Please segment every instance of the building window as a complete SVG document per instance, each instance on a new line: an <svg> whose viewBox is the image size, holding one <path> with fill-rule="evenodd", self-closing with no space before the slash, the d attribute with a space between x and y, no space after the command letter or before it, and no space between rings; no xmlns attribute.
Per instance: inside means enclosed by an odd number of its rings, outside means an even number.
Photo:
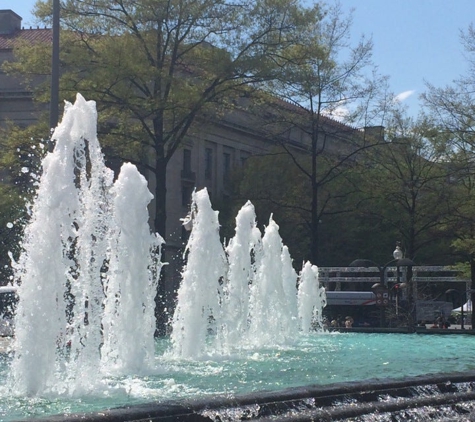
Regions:
<svg viewBox="0 0 475 422"><path fill-rule="evenodd" d="M225 181L229 181L229 178L231 170L231 154L229 153L224 153L223 156L223 177Z"/></svg>
<svg viewBox="0 0 475 422"><path fill-rule="evenodd" d="M213 150L210 148L206 148L205 151L205 179L211 179L212 175L213 159Z"/></svg>
<svg viewBox="0 0 475 422"><path fill-rule="evenodd" d="M191 156L192 158L192 151L189 149L184 148L186 149L183 149L183 167L181 172L181 176L183 180L187 182L188 184L193 183L194 185L195 179L195 173L194 173L191 168L192 164Z"/></svg>
<svg viewBox="0 0 475 422"><path fill-rule="evenodd" d="M191 172L191 150L187 149L184 149L183 152L183 172L186 174L190 174Z"/></svg>

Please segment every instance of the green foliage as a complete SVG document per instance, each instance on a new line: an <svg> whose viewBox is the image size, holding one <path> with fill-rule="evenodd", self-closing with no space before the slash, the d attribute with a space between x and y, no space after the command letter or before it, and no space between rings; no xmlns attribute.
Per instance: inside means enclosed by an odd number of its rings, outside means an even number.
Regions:
<svg viewBox="0 0 475 422"><path fill-rule="evenodd" d="M277 103L268 113L267 126L274 139L278 139L282 148L290 157L290 163L306 182L306 187L302 194L305 199L307 210L305 219L307 233L310 238L307 256L314 264L321 264L323 225L323 216L349 212L343 199L355 190L351 184L344 185L346 174L359 151L379 142L350 127L330 119L340 110L346 111L346 120L354 124L362 123L363 128L370 125L381 115L381 92L385 86L384 81L375 71L371 59L372 42L363 37L353 44L350 39L351 15L345 17L339 5L330 6L319 4L299 16L302 27L298 42L280 51L278 62L281 69L278 75L266 84L267 89L292 105ZM300 133L299 147L292 146L293 133ZM358 110L358 119L351 115L353 110ZM305 163L300 154L306 156Z"/></svg>
<svg viewBox="0 0 475 422"><path fill-rule="evenodd" d="M297 0L267 0L238 2L209 0L140 0L63 0L61 4L61 66L60 97L71 101L79 91L87 98L96 100L100 119L99 130L110 135L105 137L106 151L118 160L127 160L145 167L155 178L157 209L155 228L164 234L165 229L166 175L165 168L185 137L189 135L197 116L218 116L221 108L232 106L230 99L246 86L260 84L274 78L281 69L277 59L283 51L298 43L302 31L312 19L318 19L318 8L304 9ZM43 75L48 73L51 60L49 45L33 45L19 44L15 50L18 61L4 66L7 71L30 75ZM36 17L50 23L52 1L37 1L35 8ZM36 88L36 100L48 102L48 82Z"/></svg>
<svg viewBox="0 0 475 422"><path fill-rule="evenodd" d="M262 156L255 156L248 159L240 177L238 185L238 194L239 202L249 199L255 206L259 223L266 226L271 210L274 218L280 228L280 232L285 244L287 244L297 265L301 265L302 260L310 260L310 248L312 224L311 180L302 169L310 170L311 164L311 155L303 153L297 153L290 155L277 146L272 153ZM352 209L353 195L356 191L347 176L335 177L322 185L318 192L319 205L318 216L321 233L320 246L322 260L320 265L330 265L340 259L344 261L348 260L347 249L347 237L342 236L342 226L335 222L344 221L348 212ZM321 163L318 169L318 176L321 180L336 163L334 158L327 156ZM337 237L330 234L333 229L338 233ZM335 253L326 253L330 251Z"/></svg>
<svg viewBox="0 0 475 422"><path fill-rule="evenodd" d="M382 265L391 260L396 241L402 241L406 255L419 264L454 264L454 257L450 255L450 243L453 239L453 226L449 224L456 208L454 200L455 191L446 187L451 170L442 159L433 128L427 121L414 122L395 115L391 126L387 126L388 140L358 151L351 160L342 161L342 156L336 157L329 154L321 154L314 178L318 182L316 215L318 219L319 265L331 266L347 265L356 258L372 259ZM260 222L265 224L270 209L279 225L284 242L288 244L297 263L309 258L312 228L311 177L311 154L285 151L276 146L273 154L249 159L240 179L239 194L240 200L249 199L255 204Z"/></svg>
<svg viewBox="0 0 475 422"><path fill-rule="evenodd" d="M387 136L388 142L368 151L364 158L366 168L364 172L365 179L361 187L365 197L364 206L360 209L363 214L384 222L397 236L396 240L402 241L407 256L419 263L434 263L423 251L435 243L443 244L449 234L442 225L451 216L452 204L452 192L447 189L448 168L441 153L434 145L432 137L433 133L424 121L415 122L396 113L391 121L392 125L387 128Z"/></svg>
<svg viewBox="0 0 475 422"><path fill-rule="evenodd" d="M436 87L428 83L426 92L421 96L429 116L434 120L434 130L439 140L438 145L443 153L450 169L450 188L453 193L452 204L452 217L446 221L447 230L451 230L455 238L452 244L453 250L463 262L470 262L474 259L475 219L474 163L475 145L475 65L474 59L475 49L475 27L471 24L461 35L462 44L465 49L468 65L468 72L446 87Z"/></svg>
<svg viewBox="0 0 475 422"><path fill-rule="evenodd" d="M284 241L289 247L296 263L300 264L304 259L308 259L309 237L305 235L309 230L310 203L307 194L309 187L309 181L293 164L287 154L280 152L276 149L273 154L248 158L239 187L239 197L249 199L255 205L258 223L262 226L267 225L272 212L273 219L280 226L280 233ZM306 159L308 166L308 157L302 157Z"/></svg>

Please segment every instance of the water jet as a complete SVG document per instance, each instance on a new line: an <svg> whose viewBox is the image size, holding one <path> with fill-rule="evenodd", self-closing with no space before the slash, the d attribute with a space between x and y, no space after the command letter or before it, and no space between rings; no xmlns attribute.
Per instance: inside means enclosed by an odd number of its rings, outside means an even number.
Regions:
<svg viewBox="0 0 475 422"><path fill-rule="evenodd" d="M43 419L48 420L247 420L273 418L303 420L354 417L370 412L402 411L434 405L460 407L459 412L472 413L475 360L458 352L472 349L472 336L448 336L423 336L412 334L341 334L318 331L326 295L318 282L318 268L306 262L298 275L272 215L262 235L257 226L253 205L246 202L236 217L236 234L224 247L220 240L218 213L212 209L206 189L194 192L188 223L192 226L175 313L171 316L172 336L154 340L154 298L162 265L160 255L163 238L149 232L147 206L152 198L142 175L131 164L124 164L116 181L104 162L97 138L95 104L78 95L75 103L67 105L63 119L55 131L56 148L45 157L29 224L25 229L21 255L13 264L20 299L15 316L15 336L9 349L0 352L0 419L5 420Z"/></svg>

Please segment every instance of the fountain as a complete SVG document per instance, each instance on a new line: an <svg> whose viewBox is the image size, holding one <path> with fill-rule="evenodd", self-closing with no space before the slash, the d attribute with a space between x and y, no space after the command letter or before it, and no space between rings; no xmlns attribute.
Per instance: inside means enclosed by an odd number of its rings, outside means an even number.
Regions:
<svg viewBox="0 0 475 422"><path fill-rule="evenodd" d="M328 420L375 412L408 412L438 403L444 408L451 405L452 411L470 413L475 409L473 387L475 359L460 359L458 350L470 350L473 342L471 336L458 336L456 344L448 342L441 351L442 337L395 334L344 334L323 332L321 311L325 304L325 291L318 283L318 268L306 261L297 275L290 254L279 235L279 228L271 216L263 234L258 229L253 205L248 201L237 214L235 235L224 247L220 240L218 213L212 209L206 189L194 192L191 210L184 223L192 227L175 311L171 318L171 337L155 339L154 298L161 269L161 236L149 232L147 206L152 198L144 178L132 164L124 164L116 180L104 162L96 134L96 105L78 95L75 103L66 105L64 117L54 133L55 149L45 157L29 224L25 229L21 255L13 264L20 299L15 316L15 337L11 349L0 354L0 420L43 418L50 420L182 420L305 419Z"/></svg>

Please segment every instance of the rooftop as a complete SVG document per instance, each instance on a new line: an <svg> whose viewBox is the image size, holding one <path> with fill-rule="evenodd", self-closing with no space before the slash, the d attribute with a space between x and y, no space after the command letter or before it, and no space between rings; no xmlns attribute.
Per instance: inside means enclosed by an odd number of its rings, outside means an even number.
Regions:
<svg viewBox="0 0 475 422"><path fill-rule="evenodd" d="M30 27L29 29L22 28L21 25L22 17L9 9L0 10L0 49L12 49L16 41L23 40L33 43L38 42L52 42L52 29L43 28L43 29L38 28L34 29Z"/></svg>
<svg viewBox="0 0 475 422"><path fill-rule="evenodd" d="M31 42L52 42L52 29L20 29L11 34L0 34L0 49L12 49L16 41L23 40Z"/></svg>

